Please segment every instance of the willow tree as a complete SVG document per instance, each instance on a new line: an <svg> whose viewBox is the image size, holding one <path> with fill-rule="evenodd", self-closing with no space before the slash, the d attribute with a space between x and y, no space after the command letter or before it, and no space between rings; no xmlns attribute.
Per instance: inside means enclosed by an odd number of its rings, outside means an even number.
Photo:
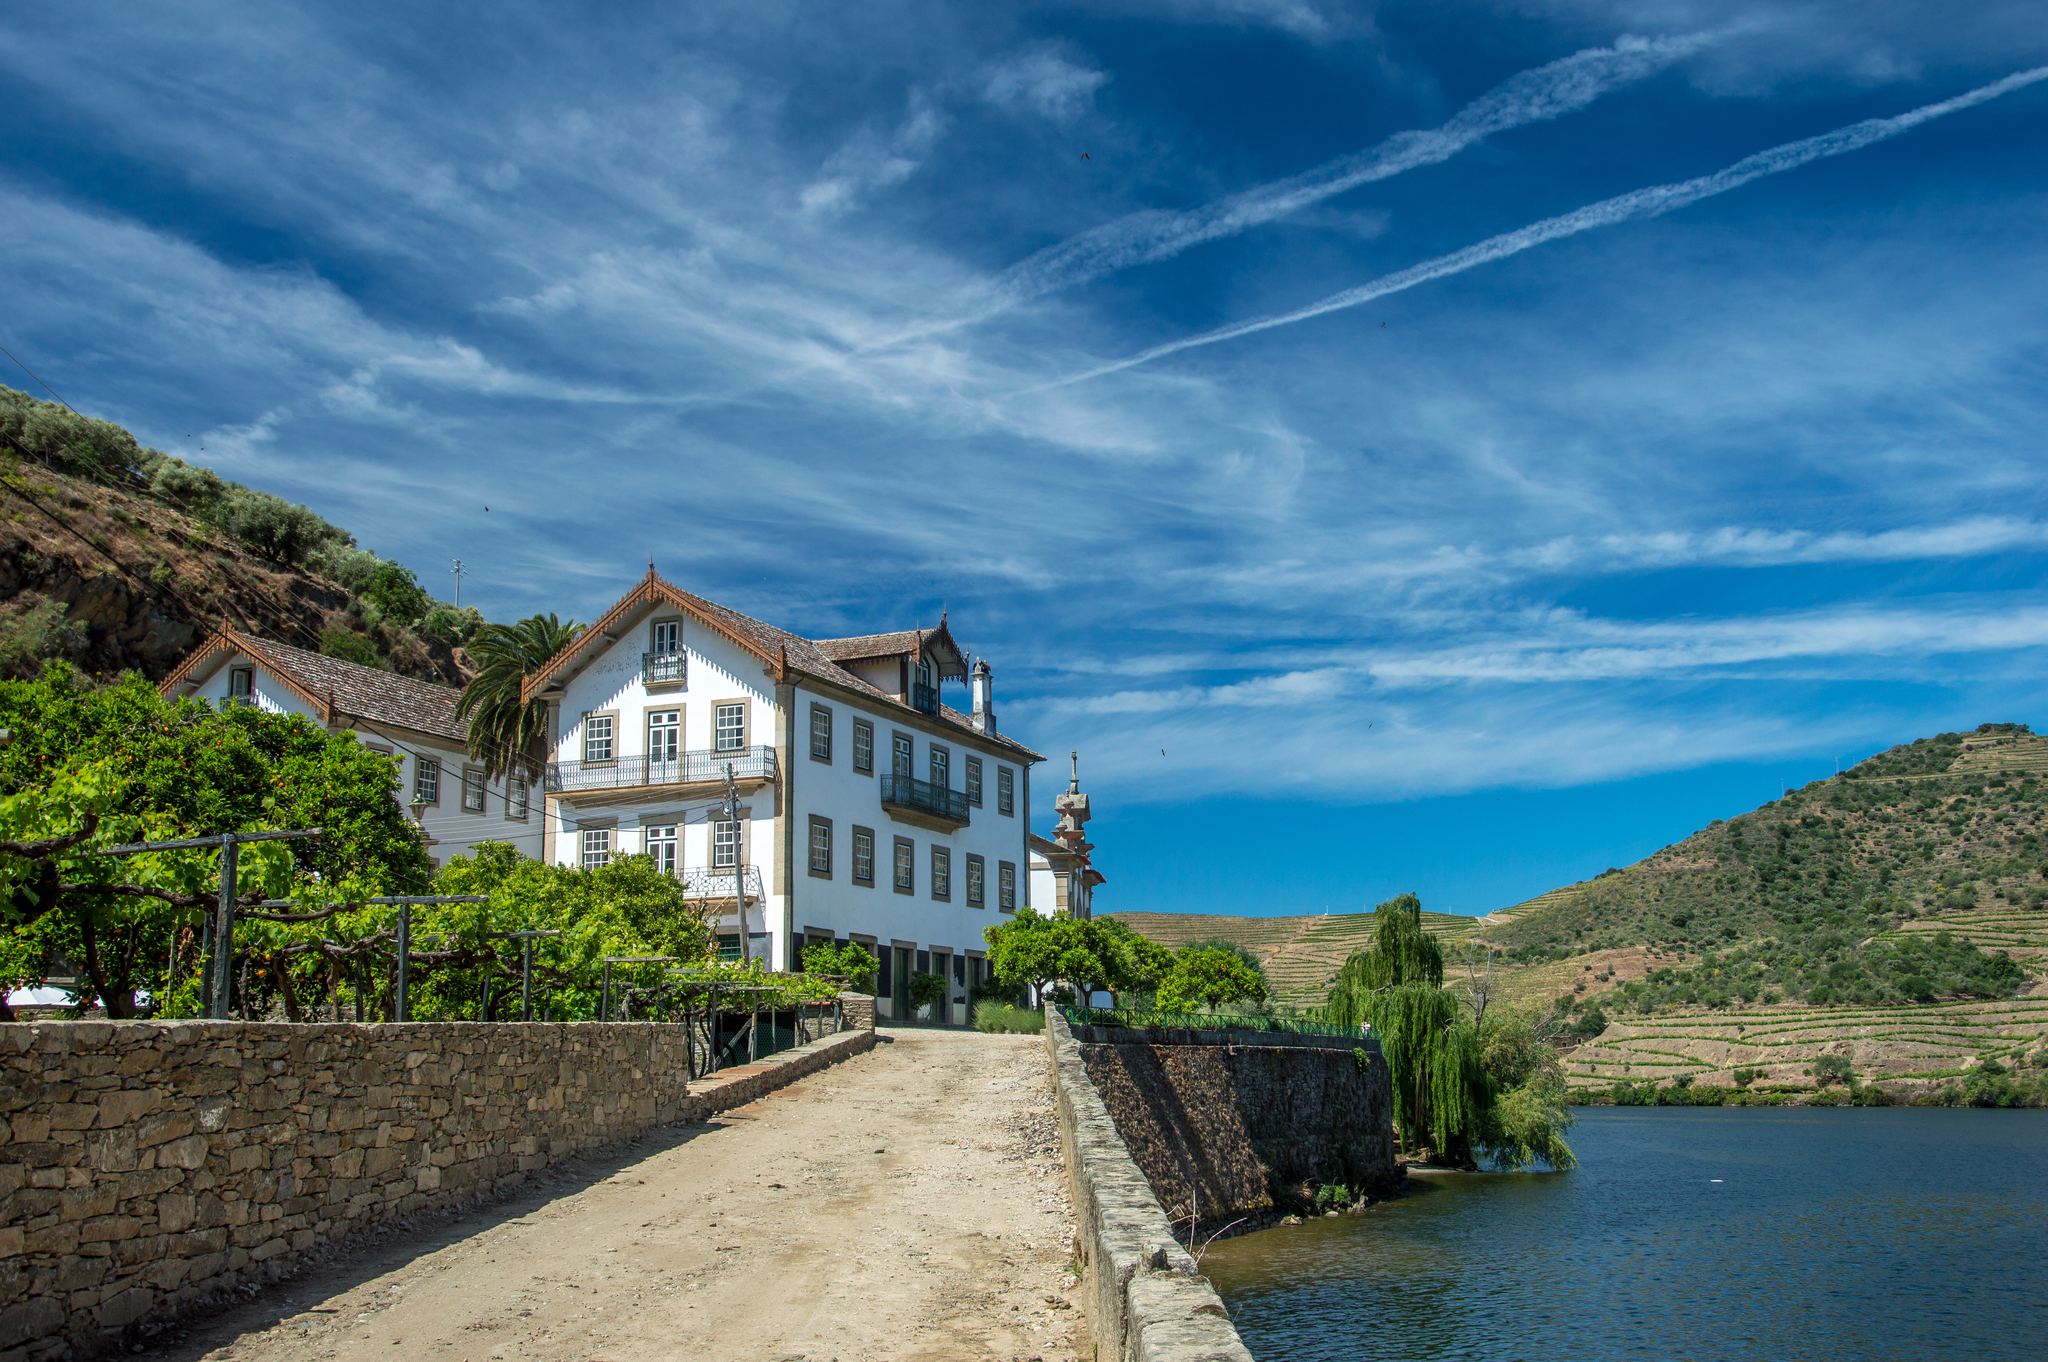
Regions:
<svg viewBox="0 0 2048 1362"><path fill-rule="evenodd" d="M1392 1078L1397 1120L1404 1148L1425 1144L1439 1157L1469 1162L1474 1141L1481 1136L1494 1095L1481 1062L1479 1038L1474 1026L1460 1017L1455 995L1443 987L1444 961L1439 943L1422 928L1420 900L1411 892L1377 906L1372 944L1352 954L1338 974L1326 1011L1328 1020L1347 1026L1370 1025L1378 1037Z"/></svg>

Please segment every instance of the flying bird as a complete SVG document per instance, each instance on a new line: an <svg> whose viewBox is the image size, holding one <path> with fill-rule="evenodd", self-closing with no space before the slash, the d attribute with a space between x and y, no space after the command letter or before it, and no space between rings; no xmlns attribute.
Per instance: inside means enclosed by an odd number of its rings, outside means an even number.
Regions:
<svg viewBox="0 0 2048 1362"><path fill-rule="evenodd" d="M1088 152L1084 151L1081 155L1081 159L1086 160L1091 159Z"/></svg>

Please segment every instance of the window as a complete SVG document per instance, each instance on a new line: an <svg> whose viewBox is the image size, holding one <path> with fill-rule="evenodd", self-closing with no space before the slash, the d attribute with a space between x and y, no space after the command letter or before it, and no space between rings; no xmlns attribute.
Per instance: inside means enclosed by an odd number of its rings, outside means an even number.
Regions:
<svg viewBox="0 0 2048 1362"><path fill-rule="evenodd" d="M438 762L424 758L418 758L415 763L415 801L438 806L440 766Z"/></svg>
<svg viewBox="0 0 2048 1362"><path fill-rule="evenodd" d="M244 667L231 669L229 680L228 706L253 706L255 702L253 688L253 668Z"/></svg>
<svg viewBox="0 0 2048 1362"><path fill-rule="evenodd" d="M981 759L970 757L965 760L964 779L965 793L968 803L979 808L983 802L983 769Z"/></svg>
<svg viewBox="0 0 2048 1362"><path fill-rule="evenodd" d="M728 752L742 750L745 745L745 702L717 705L715 713L714 748L717 752Z"/></svg>
<svg viewBox="0 0 2048 1362"><path fill-rule="evenodd" d="M676 825L646 826L644 834L644 846L646 853L661 872L673 875L677 868L678 831Z"/></svg>
<svg viewBox="0 0 2048 1362"><path fill-rule="evenodd" d="M894 734L892 740L892 773L897 777L906 779L912 777L913 743L908 735L899 732Z"/></svg>
<svg viewBox="0 0 2048 1362"><path fill-rule="evenodd" d="M929 765L931 784L940 789L950 789L950 751L934 743L930 748Z"/></svg>
<svg viewBox="0 0 2048 1362"><path fill-rule="evenodd" d="M969 854L966 858L966 901L970 907L985 908L985 858L977 854Z"/></svg>
<svg viewBox="0 0 2048 1362"><path fill-rule="evenodd" d="M507 776L505 808L505 816L507 820L524 821L528 818L528 803L529 799L528 784L525 778L515 775Z"/></svg>
<svg viewBox="0 0 2048 1362"><path fill-rule="evenodd" d="M999 910L1013 913L1016 908L1016 868L1014 863L1006 862L999 862Z"/></svg>
<svg viewBox="0 0 2048 1362"><path fill-rule="evenodd" d="M603 763L613 761L615 756L615 717L610 715L593 715L584 717L584 749L583 762L588 763Z"/></svg>
<svg viewBox="0 0 2048 1362"><path fill-rule="evenodd" d="M735 821L715 821L712 825L712 869L731 869L738 865L739 842L738 825Z"/></svg>
<svg viewBox="0 0 2048 1362"><path fill-rule="evenodd" d="M809 822L809 870L812 875L829 879L832 874L832 822L828 819L811 815Z"/></svg>
<svg viewBox="0 0 2048 1362"><path fill-rule="evenodd" d="M582 832L582 866L586 869L595 869L608 865L611 858L613 829L587 829Z"/></svg>
<svg viewBox="0 0 2048 1362"><path fill-rule="evenodd" d="M1014 791L1014 773L1010 768L998 766L997 791L998 812L1004 815L1013 815L1015 806Z"/></svg>
<svg viewBox="0 0 2048 1362"><path fill-rule="evenodd" d="M644 661L644 680L648 685L679 686L687 681L687 656L681 648L681 621L672 619L653 622L651 627L650 650Z"/></svg>
<svg viewBox="0 0 2048 1362"><path fill-rule="evenodd" d="M829 763L832 759L832 710L826 706L813 704L810 710L810 754L813 759Z"/></svg>
<svg viewBox="0 0 2048 1362"><path fill-rule="evenodd" d="M648 734L647 752L650 765L675 763L680 757L682 749L682 715L679 709L649 710L647 714Z"/></svg>
<svg viewBox="0 0 2048 1362"><path fill-rule="evenodd" d="M898 837L894 839L893 887L897 893L910 894L914 889L914 844L910 839Z"/></svg>
<svg viewBox="0 0 2048 1362"><path fill-rule="evenodd" d="M481 814L485 809L485 774L478 768L464 768L462 775L462 807L465 812Z"/></svg>
<svg viewBox="0 0 2048 1362"><path fill-rule="evenodd" d="M852 864L852 879L855 884L872 887L874 880L874 834L871 829L855 826L852 831L853 839Z"/></svg>
<svg viewBox="0 0 2048 1362"><path fill-rule="evenodd" d="M950 849L942 846L934 845L931 849L931 897L936 900L950 901Z"/></svg>
<svg viewBox="0 0 2048 1362"><path fill-rule="evenodd" d="M853 766L855 771L864 774L873 774L874 731L872 724L862 720L856 720L853 729Z"/></svg>

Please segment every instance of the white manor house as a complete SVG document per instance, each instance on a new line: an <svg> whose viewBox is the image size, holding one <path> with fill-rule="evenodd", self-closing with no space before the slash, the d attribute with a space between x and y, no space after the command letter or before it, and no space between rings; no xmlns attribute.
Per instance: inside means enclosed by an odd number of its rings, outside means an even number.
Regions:
<svg viewBox="0 0 2048 1362"><path fill-rule="evenodd" d="M804 944L861 941L883 961L878 1003L884 1015L905 1016L909 971L943 973L955 984L947 1021L965 1022L968 987L985 976L983 928L1028 900L1033 849L1028 828L1031 766L1044 758L998 732L987 661L970 664L946 627L832 640L804 639L679 589L651 570L638 586L525 683L523 699L545 699L550 717L542 855L560 864L597 865L631 852L648 854L709 903L744 893L744 923L728 909L717 921L725 954L746 950L778 969L798 968ZM949 680L971 685L971 712L956 711L941 699ZM737 792L738 817L728 812L727 776Z"/></svg>

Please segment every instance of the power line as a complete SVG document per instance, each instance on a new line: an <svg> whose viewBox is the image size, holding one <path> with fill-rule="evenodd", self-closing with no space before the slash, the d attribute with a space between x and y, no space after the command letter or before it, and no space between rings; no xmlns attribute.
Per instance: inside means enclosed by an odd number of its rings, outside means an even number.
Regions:
<svg viewBox="0 0 2048 1362"><path fill-rule="evenodd" d="M63 407L74 415L80 415L45 382L9 351L0 346L0 354L4 354L34 381L46 391L50 392L52 397Z"/></svg>

